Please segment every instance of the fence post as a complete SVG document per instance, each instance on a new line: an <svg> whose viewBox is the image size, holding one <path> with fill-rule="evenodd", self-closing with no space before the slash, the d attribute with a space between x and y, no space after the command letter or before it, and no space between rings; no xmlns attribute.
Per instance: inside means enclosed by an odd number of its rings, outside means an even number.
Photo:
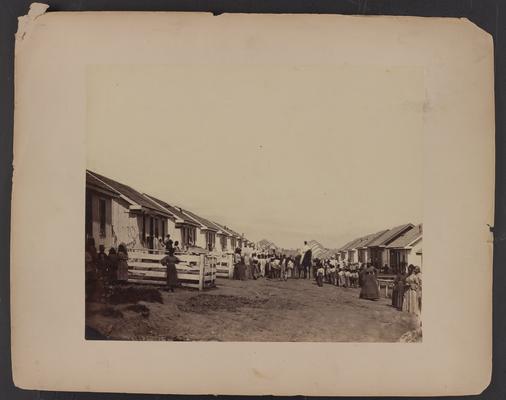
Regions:
<svg viewBox="0 0 506 400"><path fill-rule="evenodd" d="M205 278L204 274L205 270L205 255L203 254L200 255L199 272L199 291L202 291L204 287Z"/></svg>

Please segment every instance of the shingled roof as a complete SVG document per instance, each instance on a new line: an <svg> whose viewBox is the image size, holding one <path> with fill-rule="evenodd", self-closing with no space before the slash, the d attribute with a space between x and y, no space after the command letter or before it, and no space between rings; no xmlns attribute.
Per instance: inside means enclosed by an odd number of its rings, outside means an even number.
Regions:
<svg viewBox="0 0 506 400"><path fill-rule="evenodd" d="M212 222L219 227L219 228L230 236L240 238L242 238L242 236L227 226L221 224L213 221L210 222Z"/></svg>
<svg viewBox="0 0 506 400"><path fill-rule="evenodd" d="M176 207L173 206L153 196L147 194L143 194L152 200L153 201L157 203L162 207L168 210L177 220L182 221L182 223L188 224L194 226L199 226L199 224L194 221L194 220L187 216Z"/></svg>
<svg viewBox="0 0 506 400"><path fill-rule="evenodd" d="M109 186L90 173L89 171L86 171L86 188L94 190L112 197L118 197L121 195L115 189Z"/></svg>
<svg viewBox="0 0 506 400"><path fill-rule="evenodd" d="M414 227L414 225L410 223L406 224L400 225L389 230L379 236L374 240L368 244L368 247L387 246L398 237Z"/></svg>
<svg viewBox="0 0 506 400"><path fill-rule="evenodd" d="M355 248L356 245L359 244L362 239L362 237L358 238L357 238L349 242L342 247L338 249L339 252L343 251L347 251L352 249Z"/></svg>
<svg viewBox="0 0 506 400"><path fill-rule="evenodd" d="M197 222L204 229L216 232L218 232L219 228L213 223L204 218L199 216L188 210L184 209L181 208L181 211L188 216Z"/></svg>
<svg viewBox="0 0 506 400"><path fill-rule="evenodd" d="M119 193L121 197L134 206L139 206L166 216L170 216L170 214L165 210L157 204L145 196L141 193L129 186L104 176L92 171L87 170L87 173L97 180L102 182L102 184Z"/></svg>
<svg viewBox="0 0 506 400"><path fill-rule="evenodd" d="M363 240L355 247L361 248L365 248L382 235L389 231L388 230L387 228L387 230L383 230L372 234L370 234L362 238Z"/></svg>
<svg viewBox="0 0 506 400"><path fill-rule="evenodd" d="M404 248L408 246L422 237L423 232L422 228L422 224L420 224L409 230L397 238L388 245L389 248Z"/></svg>

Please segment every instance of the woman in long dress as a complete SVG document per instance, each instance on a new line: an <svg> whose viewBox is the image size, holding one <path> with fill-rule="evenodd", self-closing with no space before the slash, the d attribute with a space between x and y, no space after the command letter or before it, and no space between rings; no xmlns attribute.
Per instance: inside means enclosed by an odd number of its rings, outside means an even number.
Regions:
<svg viewBox="0 0 506 400"><path fill-rule="evenodd" d="M174 248L170 248L167 255L160 261L162 265L166 266L166 277L167 289L173 292L178 285L178 279L176 267L176 264L180 262L180 259L174 256Z"/></svg>
<svg viewBox="0 0 506 400"><path fill-rule="evenodd" d="M241 250L240 248L236 248L234 255L234 275L235 279L240 280L245 280L246 278L246 267L243 261L243 259L241 255Z"/></svg>
<svg viewBox="0 0 506 400"><path fill-rule="evenodd" d="M127 264L128 257L128 253L125 245L121 243L118 247L117 258L118 256L117 273L117 279L119 283L124 283L128 281L128 262Z"/></svg>
<svg viewBox="0 0 506 400"><path fill-rule="evenodd" d="M373 266L370 266L364 270L363 281L363 285L360 294L360 298L364 299L373 300L378 300L380 296L379 293L379 289L377 280L376 276L376 272Z"/></svg>
<svg viewBox="0 0 506 400"><path fill-rule="evenodd" d="M404 274L400 271L396 276L394 283L392 294L392 306L397 309L401 311L402 310L403 298L404 294L405 278Z"/></svg>
<svg viewBox="0 0 506 400"><path fill-rule="evenodd" d="M405 280L404 294L403 301L402 310L411 313L418 315L420 314L418 299L418 292L420 288L420 280L415 273L415 269L413 265L408 266L408 275Z"/></svg>
<svg viewBox="0 0 506 400"><path fill-rule="evenodd" d="M416 266L414 271L416 276L418 280L418 287L417 294L419 311L421 314L422 304L422 276L420 267Z"/></svg>

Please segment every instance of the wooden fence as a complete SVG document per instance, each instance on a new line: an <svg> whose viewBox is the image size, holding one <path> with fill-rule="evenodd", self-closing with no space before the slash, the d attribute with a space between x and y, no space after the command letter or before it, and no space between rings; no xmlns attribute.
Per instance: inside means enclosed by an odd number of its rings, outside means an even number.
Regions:
<svg viewBox="0 0 506 400"><path fill-rule="evenodd" d="M227 278L232 279L233 275L234 266L233 259L233 254L223 254L221 255L217 255L217 260L216 273L217 277L223 278Z"/></svg>
<svg viewBox="0 0 506 400"><path fill-rule="evenodd" d="M216 256L203 254L199 255L181 253L174 255L182 261L176 265L177 274L180 284L185 287L195 288L201 290L215 286L217 257ZM129 282L136 283L166 285L166 267L161 265L160 261L165 255L163 251L153 250L135 249L129 251L129 257L128 261L129 271Z"/></svg>
<svg viewBox="0 0 506 400"><path fill-rule="evenodd" d="M383 296L387 298L391 297L393 289L394 283L394 277L386 276L381 276L377 279L378 283L378 287L380 291L380 295L385 295Z"/></svg>

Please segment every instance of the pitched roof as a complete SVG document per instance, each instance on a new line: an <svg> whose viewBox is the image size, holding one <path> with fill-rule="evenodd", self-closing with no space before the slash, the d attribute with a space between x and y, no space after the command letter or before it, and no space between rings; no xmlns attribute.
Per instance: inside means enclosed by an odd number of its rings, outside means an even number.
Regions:
<svg viewBox="0 0 506 400"><path fill-rule="evenodd" d="M205 229L216 232L220 229L216 225L206 219L195 214L188 210L180 208L182 212L201 225L202 228Z"/></svg>
<svg viewBox="0 0 506 400"><path fill-rule="evenodd" d="M152 201L141 193L134 189L129 186L111 179L92 171L87 170L88 173L100 181L104 184L120 194L120 196L132 205L140 206L166 216L169 215L166 210L165 210L157 204Z"/></svg>
<svg viewBox="0 0 506 400"><path fill-rule="evenodd" d="M224 226L226 230L232 233L233 235L242 240L243 239L244 239L243 235L239 233L227 226Z"/></svg>
<svg viewBox="0 0 506 400"><path fill-rule="evenodd" d="M152 200L153 201L157 203L162 207L166 209L177 219L178 219L184 223L194 226L198 226L198 225L194 220L187 216L178 209L178 208L171 205L150 195L146 194L143 194Z"/></svg>
<svg viewBox="0 0 506 400"><path fill-rule="evenodd" d="M121 195L115 189L107 185L103 182L97 178L88 171L86 171L86 187L93 190L106 194L112 197L118 197Z"/></svg>
<svg viewBox="0 0 506 400"><path fill-rule="evenodd" d="M422 228L422 224L419 224L412 229L408 230L391 242L388 246L390 248L403 248L409 246L413 242L422 237L423 232Z"/></svg>
<svg viewBox="0 0 506 400"><path fill-rule="evenodd" d="M223 231L230 235L230 236L241 237L243 237L242 236L234 231L230 228L224 225L217 223L213 221L210 222L212 222L216 225Z"/></svg>
<svg viewBox="0 0 506 400"><path fill-rule="evenodd" d="M405 232L413 228L415 226L409 222L408 224L404 224L393 228L387 231L379 236L374 240L368 244L368 247L385 246L389 244L399 236Z"/></svg>
<svg viewBox="0 0 506 400"><path fill-rule="evenodd" d="M352 249L356 247L363 239L363 237L359 237L361 238L357 238L349 242L339 249L339 251L347 251Z"/></svg>
<svg viewBox="0 0 506 400"><path fill-rule="evenodd" d="M364 248L368 246L368 245L387 232L388 232L388 228L387 230L383 230L372 234L370 234L362 238L363 240L355 247Z"/></svg>

